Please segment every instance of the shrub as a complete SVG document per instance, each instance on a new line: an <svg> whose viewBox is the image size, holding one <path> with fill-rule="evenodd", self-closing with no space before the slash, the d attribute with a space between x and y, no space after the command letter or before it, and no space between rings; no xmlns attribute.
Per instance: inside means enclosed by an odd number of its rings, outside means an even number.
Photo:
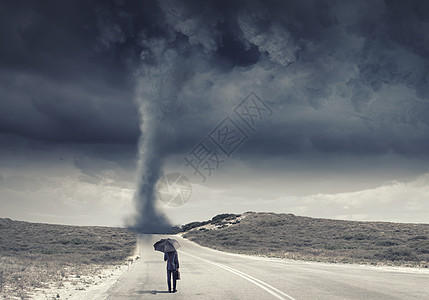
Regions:
<svg viewBox="0 0 429 300"><path fill-rule="evenodd" d="M113 246L109 245L96 245L92 247L92 249L100 251L107 251L117 249Z"/></svg>
<svg viewBox="0 0 429 300"><path fill-rule="evenodd" d="M229 218L229 220L231 220L235 218L241 216L239 215L234 214L230 214L224 213L226 214L219 214L212 218L211 222L209 223L213 224L217 224L217 223L222 221L227 218Z"/></svg>
<svg viewBox="0 0 429 300"><path fill-rule="evenodd" d="M2 291L3 287L3 281L4 283L3 274L3 270L0 270L0 293Z"/></svg>
<svg viewBox="0 0 429 300"><path fill-rule="evenodd" d="M382 240L377 242L376 241L376 245L382 246L386 246L388 247L398 245L398 242L391 240Z"/></svg>
<svg viewBox="0 0 429 300"><path fill-rule="evenodd" d="M390 248L380 253L376 253L375 256L383 258L392 261L410 261L415 260L417 259L416 255L411 252L410 250L406 249L394 249Z"/></svg>

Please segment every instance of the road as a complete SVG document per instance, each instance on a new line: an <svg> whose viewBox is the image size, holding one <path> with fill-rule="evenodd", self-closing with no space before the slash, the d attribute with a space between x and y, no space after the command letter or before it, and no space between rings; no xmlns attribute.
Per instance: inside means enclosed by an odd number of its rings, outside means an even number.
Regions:
<svg viewBox="0 0 429 300"><path fill-rule="evenodd" d="M366 266L316 263L256 257L226 253L202 247L188 240L173 236L183 246L178 250L182 280L178 281L177 293L171 294L167 293L166 276L166 267L162 253L153 251L153 244L158 240L168 236L158 235L144 235L139 238L140 257L122 277L107 291L107 300L126 299L287 299L331 299L429 299L429 271L420 269L415 270L396 268L386 268Z"/></svg>

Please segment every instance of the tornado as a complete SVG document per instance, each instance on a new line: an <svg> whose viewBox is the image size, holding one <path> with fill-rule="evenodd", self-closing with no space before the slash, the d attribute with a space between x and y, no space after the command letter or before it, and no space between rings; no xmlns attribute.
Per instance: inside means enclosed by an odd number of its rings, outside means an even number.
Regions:
<svg viewBox="0 0 429 300"><path fill-rule="evenodd" d="M165 160L171 150L175 137L175 121L180 114L182 106L178 96L185 82L190 76L185 59L175 50L170 49L164 40L149 40L146 45L146 49L142 51L142 62L136 76L136 103L139 109L141 124L140 123L141 136L139 142L137 188L134 197L137 212L131 227L139 233L172 233L175 229L164 213L157 208L156 184L162 175Z"/></svg>

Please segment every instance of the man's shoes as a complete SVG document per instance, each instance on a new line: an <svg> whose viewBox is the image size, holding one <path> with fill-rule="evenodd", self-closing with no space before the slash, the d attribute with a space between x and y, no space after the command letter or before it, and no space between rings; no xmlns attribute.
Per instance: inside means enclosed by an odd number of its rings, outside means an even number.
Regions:
<svg viewBox="0 0 429 300"><path fill-rule="evenodd" d="M173 293L176 293L177 291L177 289L173 290Z"/></svg>

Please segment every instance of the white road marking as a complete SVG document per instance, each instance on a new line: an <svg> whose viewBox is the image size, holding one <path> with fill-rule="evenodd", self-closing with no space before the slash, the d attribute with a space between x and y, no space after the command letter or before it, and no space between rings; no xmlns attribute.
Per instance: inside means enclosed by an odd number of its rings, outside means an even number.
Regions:
<svg viewBox="0 0 429 300"><path fill-rule="evenodd" d="M292 300L296 300L296 299L292 297L272 286L256 278L245 273L228 266L208 260L187 253L182 251L180 251L180 253L200 260L205 262L219 267L224 269L245 279L271 294L275 297L282 300L286 300L287 297L287 299ZM283 297L284 295L286 298Z"/></svg>

